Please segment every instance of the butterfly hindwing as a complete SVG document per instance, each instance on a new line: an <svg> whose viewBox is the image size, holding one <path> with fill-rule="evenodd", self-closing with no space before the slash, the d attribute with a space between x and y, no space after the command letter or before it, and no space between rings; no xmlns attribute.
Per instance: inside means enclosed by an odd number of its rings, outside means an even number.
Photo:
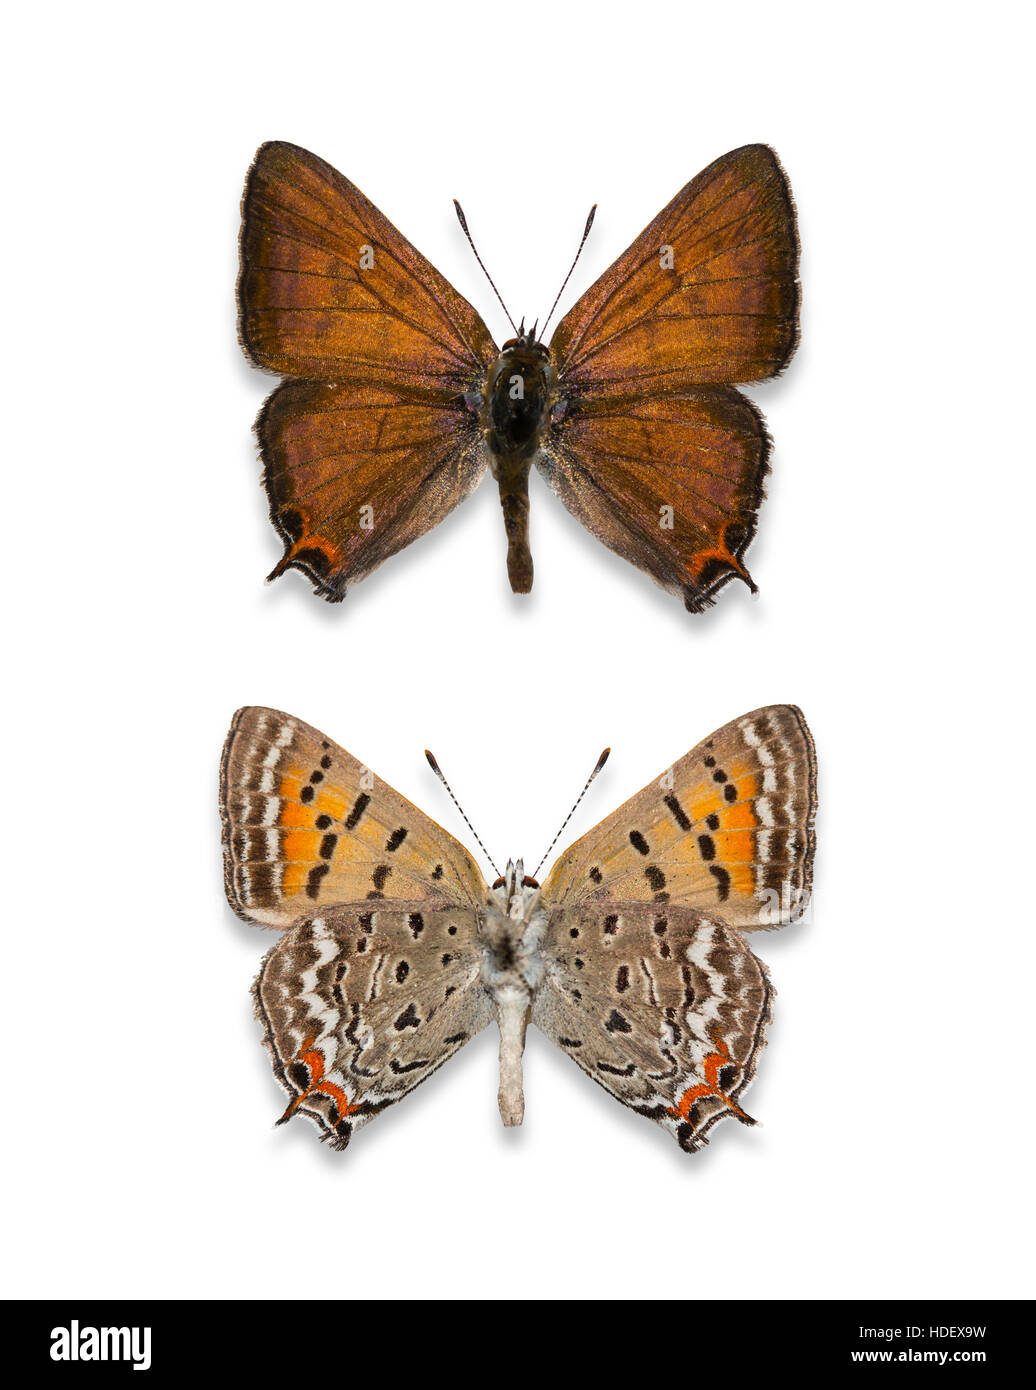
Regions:
<svg viewBox="0 0 1036 1390"><path fill-rule="evenodd" d="M236 713L223 750L221 794L226 891L234 910L248 921L281 928L327 904L394 899L423 901L434 907L481 904L484 894L483 878L469 853L449 834L340 747L303 721L268 708L246 707Z"/></svg>
<svg viewBox="0 0 1036 1390"><path fill-rule="evenodd" d="M441 522L478 484L487 465L475 419L458 401L412 401L379 384L360 383L288 382L269 396L257 423L271 518L286 548L271 578L293 566L305 573L321 596L335 602L343 598L348 587L370 574L382 562Z"/></svg>
<svg viewBox="0 0 1036 1390"><path fill-rule="evenodd" d="M747 929L779 926L800 916L810 896L815 838L816 762L812 739L801 713L795 706L777 705L761 709L725 725L570 847L554 865L542 891L547 905L641 901L692 907L720 914L732 926Z"/></svg>
<svg viewBox="0 0 1036 1390"><path fill-rule="evenodd" d="M267 402L257 424L271 517L286 549L273 575L293 566L305 574L323 597L334 602L387 558L435 525L478 484L486 465L474 419L464 404L464 394L481 389L497 350L479 314L348 180L315 155L282 141L262 146L245 184L239 289L241 342L256 365L299 380L281 387Z"/></svg>
<svg viewBox="0 0 1036 1390"><path fill-rule="evenodd" d="M255 1000L275 1074L291 1099L282 1120L298 1112L309 1116L334 1146L343 1149L354 1131L426 1079L490 1021L492 1011L479 981L481 954L477 945L474 912L469 908L430 908L422 900L406 903L365 902L331 907L297 923L266 956L254 986Z"/></svg>
<svg viewBox="0 0 1036 1390"><path fill-rule="evenodd" d="M737 574L755 589L741 561L755 530L768 465L769 441L761 416L746 398L731 388L714 388L680 396L658 396L617 403L604 400L573 409L553 432L537 463L540 471L565 506L598 539L682 600L695 613L709 606L716 591Z"/></svg>
<svg viewBox="0 0 1036 1390"><path fill-rule="evenodd" d="M688 1153L698 1149L717 1120L731 1116L752 1124L739 1099L753 1077L770 1015L771 988L766 971L736 931L716 916L672 906L611 902L604 906L584 905L552 911L543 945L544 975L533 1006L533 1021L590 1076L624 1104L669 1129Z"/></svg>

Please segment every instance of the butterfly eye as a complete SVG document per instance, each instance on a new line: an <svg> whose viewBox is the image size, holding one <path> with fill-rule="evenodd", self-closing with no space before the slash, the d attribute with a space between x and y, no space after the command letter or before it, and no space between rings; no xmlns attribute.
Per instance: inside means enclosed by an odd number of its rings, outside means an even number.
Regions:
<svg viewBox="0 0 1036 1390"><path fill-rule="evenodd" d="M468 391L463 396L463 403L473 414L480 414L483 404L483 398L480 392L474 391Z"/></svg>
<svg viewBox="0 0 1036 1390"><path fill-rule="evenodd" d="M498 877L492 885L492 889L495 890L504 886L505 884L505 878L502 876Z"/></svg>
<svg viewBox="0 0 1036 1390"><path fill-rule="evenodd" d="M536 888L540 886L537 880L530 876L526 875L523 879L523 887Z"/></svg>

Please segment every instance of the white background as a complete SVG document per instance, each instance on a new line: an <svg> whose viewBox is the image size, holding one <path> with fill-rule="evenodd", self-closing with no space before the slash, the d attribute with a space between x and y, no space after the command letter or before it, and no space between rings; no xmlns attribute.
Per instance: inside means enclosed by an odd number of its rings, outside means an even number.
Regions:
<svg viewBox="0 0 1036 1390"><path fill-rule="evenodd" d="M6 637L3 1293L60 1296L604 1296L712 1298L1031 1295L1032 695L1030 691L1032 484L1032 145L1024 136L1028 27L1016 5L566 5L42 5L9 15L4 104ZM754 940L777 985L776 1019L750 1100L760 1127L720 1126L706 1152L688 1159L664 1132L620 1107L534 1032L526 1055L527 1124L505 1133L496 1115L495 1029L336 1155L302 1121L274 1130L281 1107L247 991L270 937L237 921L223 902L216 793L218 751L235 707L266 702L312 721L467 841L421 753L431 745L496 858L540 856L603 744L614 756L565 838L582 832L718 725L764 702L799 702L818 742L822 786L815 908L810 922ZM749 560L761 597L733 585L698 619L591 538L533 477L534 595L516 599L506 588L503 524L491 484L334 608L316 600L300 574L263 585L281 547L268 523L250 424L272 381L247 366L237 346L233 295L241 182L258 144L275 137L306 145L349 175L506 337L506 324L459 231L449 199L461 197L481 251L516 317L546 312L594 200L599 216L562 313L686 181L724 150L762 139L779 150L798 202L803 246L803 346L782 381L754 391L776 441L769 495Z"/></svg>

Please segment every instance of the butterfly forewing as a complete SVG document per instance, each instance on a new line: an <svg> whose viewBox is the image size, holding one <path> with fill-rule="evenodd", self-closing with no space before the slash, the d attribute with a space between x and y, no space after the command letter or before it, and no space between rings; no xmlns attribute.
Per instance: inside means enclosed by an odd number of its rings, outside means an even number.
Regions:
<svg viewBox="0 0 1036 1390"><path fill-rule="evenodd" d="M235 715L223 752L221 794L226 891L232 906L245 920L282 928L321 905L392 899L424 901L433 907L482 904L485 889L479 869L463 846L360 762L303 721L271 709L246 706Z"/></svg>
<svg viewBox="0 0 1036 1390"><path fill-rule="evenodd" d="M326 162L291 143L272 142L260 148L245 187L239 292L241 334L247 351L257 364L282 375L337 381L348 379L457 395L479 380L497 353L481 317L360 191Z"/></svg>
<svg viewBox="0 0 1036 1390"><path fill-rule="evenodd" d="M471 414L462 404L465 393L481 390L497 351L480 316L351 183L318 157L290 144L275 142L261 147L247 181L244 199L239 288L240 330L246 351L260 367L303 380L281 388L267 403L258 426L272 519L286 547L275 574L294 566L307 575L324 598L340 600L348 587L440 521L477 483L486 467Z"/></svg>
<svg viewBox="0 0 1036 1390"><path fill-rule="evenodd" d="M290 1097L284 1120L297 1111L310 1117L334 1146L344 1148L353 1132L426 1079L491 1020L488 998L479 985L480 960L474 912L469 908L430 909L422 899L409 903L336 905L296 924L265 957L253 994L276 1076Z"/></svg>
<svg viewBox="0 0 1036 1390"><path fill-rule="evenodd" d="M795 216L788 183L772 149L753 144L723 155L687 185L562 319L550 345L565 390L577 399L667 393L704 385L764 380L782 369L795 349L798 331L798 246Z"/></svg>
<svg viewBox="0 0 1036 1390"><path fill-rule="evenodd" d="M724 921L741 928L776 927L801 916L810 894L815 837L816 762L812 739L801 712L792 705L765 707L728 724L704 741L568 849L553 867L542 891L548 905L637 901L687 906L721 914Z"/></svg>
<svg viewBox="0 0 1036 1390"><path fill-rule="evenodd" d="M695 1151L718 1120L731 1116L751 1124L739 1100L754 1074L770 1013L771 989L765 969L737 933L720 918L679 907L615 902L603 909L584 906L553 911L544 942L545 973L534 1004L533 1021L589 1075L625 1105L667 1127L686 1151Z"/></svg>

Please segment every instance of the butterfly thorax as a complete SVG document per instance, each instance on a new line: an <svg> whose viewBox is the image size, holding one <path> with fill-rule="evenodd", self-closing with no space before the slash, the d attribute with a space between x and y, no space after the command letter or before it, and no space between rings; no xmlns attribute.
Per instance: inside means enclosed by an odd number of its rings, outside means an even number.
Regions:
<svg viewBox="0 0 1036 1390"><path fill-rule="evenodd" d="M526 473L542 441L551 408L556 377L547 346L519 337L504 347L490 371L482 423L494 477L500 481Z"/></svg>
<svg viewBox="0 0 1036 1390"><path fill-rule="evenodd" d="M482 979L489 993L495 998L505 989L527 995L527 1003L538 985L542 974L540 947L547 920L546 914L540 903L540 890L534 880L525 877L521 859L515 863L509 861L505 875L489 892L486 906L479 923L479 935L483 950Z"/></svg>
<svg viewBox="0 0 1036 1390"><path fill-rule="evenodd" d="M525 877L521 860L508 863L506 873L489 892L486 906L479 919L479 937L483 952L481 978L492 1004L501 1033L499 1110L505 1125L521 1125L524 1109L521 1060L533 997L542 977L543 963L540 948L548 917L540 902L540 890L534 881Z"/></svg>
<svg viewBox="0 0 1036 1390"><path fill-rule="evenodd" d="M531 465L545 438L552 414L556 407L557 379L547 346L526 334L505 344L490 371L485 396L480 401L480 426L488 453L490 468L498 483L508 539L508 573L513 592L524 593L532 590L533 568L528 536L528 479Z"/></svg>

